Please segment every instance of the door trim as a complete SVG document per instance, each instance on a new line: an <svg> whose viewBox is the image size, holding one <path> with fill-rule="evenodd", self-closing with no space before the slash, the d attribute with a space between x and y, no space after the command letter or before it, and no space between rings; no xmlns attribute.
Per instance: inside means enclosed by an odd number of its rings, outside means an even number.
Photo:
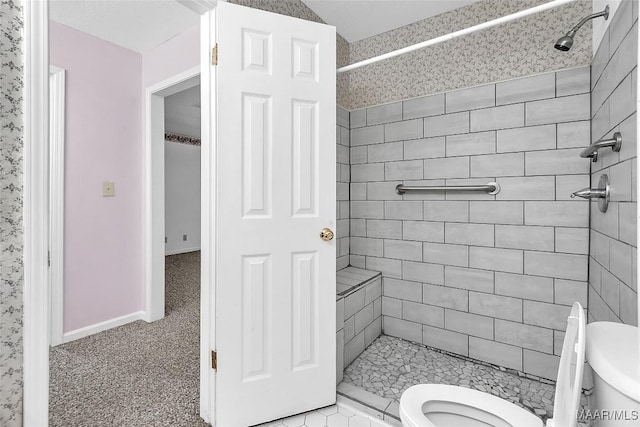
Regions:
<svg viewBox="0 0 640 427"><path fill-rule="evenodd" d="M49 39L48 30L49 15L47 1L27 1L24 5L25 70L24 125L24 189L23 200L24 240L23 335L24 339L23 354L23 423L24 427L48 425L49 412L49 339L50 317L47 256L49 232L48 208L49 128ZM215 2L207 0L183 0L182 4L200 8L213 7ZM208 332L202 337L208 337L209 323L203 323L200 328ZM204 414L208 413L208 407L201 407L202 416L208 421ZM204 384L201 377L201 388L210 389L210 383ZM210 358L201 356L201 365ZM209 64L204 59L208 52L203 52L203 64ZM210 304L203 302L202 306L208 309ZM145 276L148 267L145 257ZM200 341L209 345L207 338ZM212 232L203 227L203 232Z"/></svg>
<svg viewBox="0 0 640 427"><path fill-rule="evenodd" d="M164 179L164 145L152 142L160 140L164 142L164 97L197 85L200 75L200 67L198 66L170 77L161 82L146 88L145 93L145 129L144 152L144 186L145 192L144 225L145 303L144 321L151 322L164 318L165 298L165 247L164 238L165 234L164 197L165 186Z"/></svg>
<svg viewBox="0 0 640 427"><path fill-rule="evenodd" d="M50 167L49 198L50 202L49 209L49 252L50 266L49 270L51 322L50 327L50 345L55 346L63 343L63 328L64 314L63 310L64 296L64 156L65 134L65 70L55 66L50 65L49 81L50 85L49 103L50 109L49 115L50 123L50 158L49 163Z"/></svg>
<svg viewBox="0 0 640 427"><path fill-rule="evenodd" d="M201 15L200 33L201 61L201 190L201 298L200 321L200 415L208 423L215 424L216 389L216 371L211 364L211 352L216 349L216 266L217 200L217 175L215 167L217 163L216 149L217 145L217 108L216 99L213 95L217 89L217 78L216 67L210 65L212 49L217 39L216 24L217 9L215 8Z"/></svg>
<svg viewBox="0 0 640 427"><path fill-rule="evenodd" d="M48 42L48 1L26 1L24 5L25 71L24 122L24 190L23 197L24 243L23 332L24 341L23 354L23 425L27 427L48 425L49 351L48 339L49 329L49 301L47 256L49 232L48 206L49 178L49 116L48 89L49 85Z"/></svg>
<svg viewBox="0 0 640 427"><path fill-rule="evenodd" d="M164 97L194 86L200 81L201 87L201 94L208 93L209 87L206 83L205 73L209 72L208 61L203 58L203 64L169 78L146 89L145 94L144 188L145 192L144 225L145 301L145 310L143 319L149 322L164 318L165 291L165 248L164 237L165 233L164 198L165 187L164 174L164 144L152 144L160 138L164 141ZM209 296L214 293L213 282L209 280L213 262L214 227L215 221L212 217L215 211L215 207L210 200L215 200L215 186L209 178L216 176L212 172L212 162L209 158L212 152L208 121L208 101L203 99L201 110L201 235L200 326L200 415L206 422L210 422L212 410L209 406L209 397L213 388L211 367L209 365L211 346L210 338L213 330L211 310L216 309ZM208 19L206 14L201 18L203 23ZM208 50L202 54L208 56Z"/></svg>

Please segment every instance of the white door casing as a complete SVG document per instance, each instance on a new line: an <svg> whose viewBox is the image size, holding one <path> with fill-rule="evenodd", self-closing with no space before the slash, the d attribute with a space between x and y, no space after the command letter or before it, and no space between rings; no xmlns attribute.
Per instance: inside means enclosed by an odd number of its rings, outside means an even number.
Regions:
<svg viewBox="0 0 640 427"><path fill-rule="evenodd" d="M164 98L171 95L195 86L199 83L200 67L194 67L166 79L145 89L145 103L144 178L145 200L143 221L145 225L144 233L145 291L145 307L143 319L149 323L163 318L165 307L165 221L164 146L165 142L164 113Z"/></svg>
<svg viewBox="0 0 640 427"><path fill-rule="evenodd" d="M319 236L323 227L336 228L335 61L335 27L220 2L217 8L216 35L220 60L215 70L217 114L216 169L217 177L215 323L215 341L218 365L215 382L215 425L227 427L252 425L335 403L335 268L336 240L324 241Z"/></svg>
<svg viewBox="0 0 640 427"><path fill-rule="evenodd" d="M50 306L50 320L49 341L50 345L55 346L63 342L64 246L64 156L65 114L65 70L54 66L50 66L49 83L50 92L49 97L50 154L49 161L49 262Z"/></svg>
<svg viewBox="0 0 640 427"><path fill-rule="evenodd" d="M47 255L49 232L48 192L49 188L49 110L48 94L49 88L48 37L48 2L29 2L24 2L24 46L25 52L24 107L24 156L23 165L24 191L23 198L24 238L23 259L24 263L23 310L23 411L22 424L27 427L48 425L49 351L48 337L49 329L49 300Z"/></svg>

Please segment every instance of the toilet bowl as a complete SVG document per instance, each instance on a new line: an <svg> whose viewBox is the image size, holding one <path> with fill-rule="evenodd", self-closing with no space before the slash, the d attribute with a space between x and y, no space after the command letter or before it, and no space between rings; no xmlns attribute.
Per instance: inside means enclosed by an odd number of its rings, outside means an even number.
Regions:
<svg viewBox="0 0 640 427"><path fill-rule="evenodd" d="M584 418L592 418L596 427L608 427L637 426L640 422L640 355L640 343L638 327L612 322L593 322L588 325L586 332L587 336L586 357L593 370L594 386L592 399L590 403L590 411Z"/></svg>
<svg viewBox="0 0 640 427"><path fill-rule="evenodd" d="M542 427L543 423L540 418L528 411L496 396L479 391L456 386L436 384L421 384L410 387L403 393L400 402L400 415L403 427ZM547 427L575 427L577 422L577 411L579 406L585 353L585 319L583 309L577 301L573 306L568 320L558 373L554 405L554 419L547 420Z"/></svg>

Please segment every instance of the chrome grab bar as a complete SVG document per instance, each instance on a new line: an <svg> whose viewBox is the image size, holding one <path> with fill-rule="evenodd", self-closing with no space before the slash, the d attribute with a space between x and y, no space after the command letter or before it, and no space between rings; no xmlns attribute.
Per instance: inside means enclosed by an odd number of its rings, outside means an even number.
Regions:
<svg viewBox="0 0 640 427"><path fill-rule="evenodd" d="M453 186L407 186L400 184L396 186L396 193L401 195L411 191L444 191L442 192L451 191L484 191L492 195L496 195L500 190L500 185L496 182L491 182L486 185Z"/></svg>
<svg viewBox="0 0 640 427"><path fill-rule="evenodd" d="M596 142L592 144L580 153L580 157L585 158L591 157L594 163L598 158L598 150L607 147L611 147L614 152L619 152L621 148L622 140L622 136L620 132L615 132L612 139L603 139Z"/></svg>

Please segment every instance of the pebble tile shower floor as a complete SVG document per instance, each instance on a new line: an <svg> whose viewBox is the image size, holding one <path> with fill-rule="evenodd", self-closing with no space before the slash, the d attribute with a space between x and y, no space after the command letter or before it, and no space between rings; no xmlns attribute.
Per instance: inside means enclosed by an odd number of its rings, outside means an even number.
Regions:
<svg viewBox="0 0 640 427"><path fill-rule="evenodd" d="M345 370L343 382L350 384L374 394L399 401L403 391L413 385L423 383L448 384L470 388L493 394L531 411L545 420L553 415L554 384L534 380L496 367L484 365L453 356L401 339L383 335L375 341ZM581 405L586 408L586 396L582 395Z"/></svg>

